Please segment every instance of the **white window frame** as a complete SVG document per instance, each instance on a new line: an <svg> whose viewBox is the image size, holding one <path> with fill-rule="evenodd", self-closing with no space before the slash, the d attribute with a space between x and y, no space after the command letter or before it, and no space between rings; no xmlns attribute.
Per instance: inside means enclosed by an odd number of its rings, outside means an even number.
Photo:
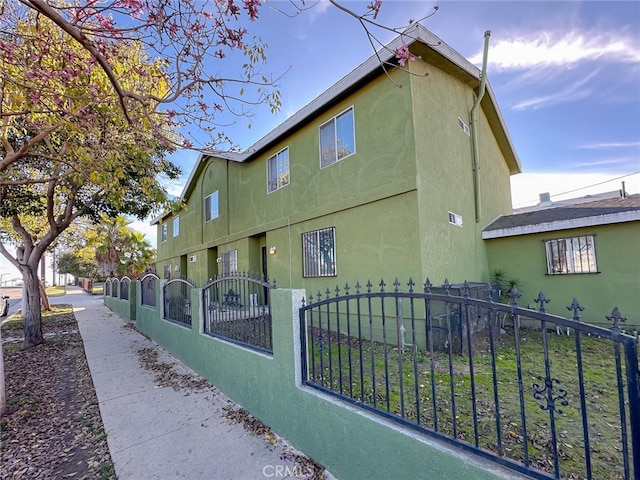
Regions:
<svg viewBox="0 0 640 480"><path fill-rule="evenodd" d="M584 235L578 236L544 240L547 265L547 274L554 275L579 274L587 274L598 273L596 254L595 235Z"/></svg>
<svg viewBox="0 0 640 480"><path fill-rule="evenodd" d="M167 241L168 231L168 225L167 223L163 223L161 226L161 242L163 242L163 243Z"/></svg>
<svg viewBox="0 0 640 480"><path fill-rule="evenodd" d="M180 218L181 217L177 216L173 218L172 229L172 233L173 237L175 237L179 236L180 232Z"/></svg>
<svg viewBox="0 0 640 480"><path fill-rule="evenodd" d="M356 153L356 140L354 107L351 106L319 126L319 146L320 168L324 168L336 163ZM340 141L339 134L339 127L340 119L350 113L351 117L351 121L350 132L352 135L351 143L352 141L352 150L341 154L339 146ZM323 141L323 132L333 132L333 146L327 145L323 153L323 144L332 138L327 138ZM333 153L333 157L329 158L329 153ZM334 152L328 152L330 148Z"/></svg>
<svg viewBox="0 0 640 480"><path fill-rule="evenodd" d="M284 148L267 159L267 193L271 193L290 184L290 180L289 146ZM286 172L284 170L286 164Z"/></svg>
<svg viewBox="0 0 640 480"><path fill-rule="evenodd" d="M314 277L324 277L337 276L336 249L335 227L330 227L303 233L301 237L302 243L303 271L303 277L307 278ZM326 243L329 239L330 244Z"/></svg>
<svg viewBox="0 0 640 480"><path fill-rule="evenodd" d="M214 191L209 195L204 198L204 221L207 222L215 219L219 217L219 196L218 191Z"/></svg>

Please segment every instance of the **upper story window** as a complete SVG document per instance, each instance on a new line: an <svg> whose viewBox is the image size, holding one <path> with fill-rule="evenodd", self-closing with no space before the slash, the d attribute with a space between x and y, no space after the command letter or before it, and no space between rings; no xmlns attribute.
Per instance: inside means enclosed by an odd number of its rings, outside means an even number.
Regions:
<svg viewBox="0 0 640 480"><path fill-rule="evenodd" d="M162 242L166 242L167 240L167 233L168 225L169 224L165 223L161 225L161 240Z"/></svg>
<svg viewBox="0 0 640 480"><path fill-rule="evenodd" d="M268 193L272 192L289 184L289 152L288 147L267 159L267 169L268 189Z"/></svg>
<svg viewBox="0 0 640 480"><path fill-rule="evenodd" d="M355 153L355 132L353 107L350 108L320 126L320 163L321 169Z"/></svg>
<svg viewBox="0 0 640 480"><path fill-rule="evenodd" d="M331 227L314 231L308 232L302 234L303 261L303 277L310 277L337 276L336 265L335 238L335 228Z"/></svg>
<svg viewBox="0 0 640 480"><path fill-rule="evenodd" d="M545 241L546 256L547 262L547 270L548 274L568 274L591 273L597 273L597 268L595 246L595 237L594 235L549 240Z"/></svg>
<svg viewBox="0 0 640 480"><path fill-rule="evenodd" d="M180 221L179 217L175 217L173 220L173 237L175 237L179 236L180 230Z"/></svg>
<svg viewBox="0 0 640 480"><path fill-rule="evenodd" d="M216 191L204 198L204 218L205 222L209 221L213 219L218 218L219 214L218 203L218 191Z"/></svg>

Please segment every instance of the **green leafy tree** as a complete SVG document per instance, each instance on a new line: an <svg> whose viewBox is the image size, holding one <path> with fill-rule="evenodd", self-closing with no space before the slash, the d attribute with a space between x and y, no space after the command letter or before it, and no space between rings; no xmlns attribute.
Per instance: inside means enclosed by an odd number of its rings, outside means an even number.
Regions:
<svg viewBox="0 0 640 480"><path fill-rule="evenodd" d="M142 233L132 230L128 225L130 224L123 216L112 218L104 218L97 229L98 244L95 252L98 274L103 277L114 275L120 276L125 275L135 279L155 263L156 253Z"/></svg>
<svg viewBox="0 0 640 480"><path fill-rule="evenodd" d="M121 213L142 219L165 206L166 193L159 180L161 176L176 179L180 171L163 157L172 147L165 139L171 137L173 125L168 116L158 113L153 115L138 102L129 103L125 114L106 74L89 53L50 21L31 12L25 19L15 21L10 42L7 31L0 32L0 119L0 252L22 273L25 346L37 345L43 341L37 271L38 264L44 253L63 232L79 218L98 221L102 213L114 217ZM167 82L162 63L150 59L139 45L124 41L102 45L102 53L110 58L113 71L127 72L120 83L131 90L142 89L163 96ZM17 248L14 256L7 247L11 244Z"/></svg>

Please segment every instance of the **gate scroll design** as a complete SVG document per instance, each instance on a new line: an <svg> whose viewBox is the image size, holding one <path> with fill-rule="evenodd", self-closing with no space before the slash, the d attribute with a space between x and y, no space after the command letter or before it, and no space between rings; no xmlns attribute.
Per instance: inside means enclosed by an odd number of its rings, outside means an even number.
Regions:
<svg viewBox="0 0 640 480"><path fill-rule="evenodd" d="M271 283L268 277L244 272L235 272L227 275L212 278L203 289L204 320L204 330L206 334L270 354L273 352L272 329L272 321L270 303L270 291L276 288L275 279Z"/></svg>

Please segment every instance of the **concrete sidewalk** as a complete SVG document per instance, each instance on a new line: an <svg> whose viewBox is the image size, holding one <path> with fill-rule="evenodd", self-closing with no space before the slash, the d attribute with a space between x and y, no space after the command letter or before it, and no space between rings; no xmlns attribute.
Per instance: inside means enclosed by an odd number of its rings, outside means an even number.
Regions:
<svg viewBox="0 0 640 480"><path fill-rule="evenodd" d="M65 296L52 298L52 303L69 303L73 304L97 396L111 455L119 480L221 479L235 480L275 478L295 478L292 461L279 458L287 446L281 439L276 447L269 445L262 436L251 435L239 424L232 424L222 416L230 402L214 388L192 392L179 391L156 384L154 372L142 368L137 351L146 347L155 349L159 354L159 361L174 364L174 372L197 375L151 341L127 325L126 321L104 306L102 298L88 295L79 288L69 287Z"/></svg>

